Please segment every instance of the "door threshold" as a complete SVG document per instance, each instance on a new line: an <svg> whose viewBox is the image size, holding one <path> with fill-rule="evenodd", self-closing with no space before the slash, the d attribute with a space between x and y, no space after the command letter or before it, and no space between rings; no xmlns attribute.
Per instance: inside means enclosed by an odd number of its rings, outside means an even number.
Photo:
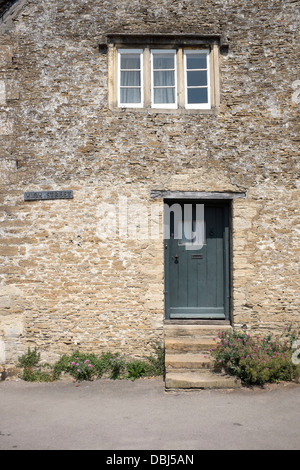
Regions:
<svg viewBox="0 0 300 470"><path fill-rule="evenodd" d="M188 324L195 325L231 325L231 322L228 320L217 320L201 319L203 320L195 319L196 320L188 319L167 319L169 320L164 320L164 324L167 325L190 325Z"/></svg>

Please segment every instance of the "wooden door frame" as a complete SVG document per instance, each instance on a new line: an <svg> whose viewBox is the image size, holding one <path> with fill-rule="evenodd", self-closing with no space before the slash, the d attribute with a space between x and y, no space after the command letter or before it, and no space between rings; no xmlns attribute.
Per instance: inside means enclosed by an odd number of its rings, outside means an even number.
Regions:
<svg viewBox="0 0 300 470"><path fill-rule="evenodd" d="M224 249L224 258L225 262L224 271L224 305L225 317L224 319L212 318L205 318L201 319L197 318L193 319L169 319L169 312L170 307L169 302L169 269L170 269L168 252L164 239L164 289L165 307L164 311L165 321L182 322L186 321L193 322L210 322L214 323L219 322L231 322L232 312L232 303L231 301L232 297L231 293L232 289L232 248L232 207L231 200L226 198L215 199L211 198L202 199L182 198L175 198L169 197L164 200L164 203L190 203L194 202L201 204L214 206L215 205L221 205L227 213L228 221L229 224L227 236L225 232Z"/></svg>

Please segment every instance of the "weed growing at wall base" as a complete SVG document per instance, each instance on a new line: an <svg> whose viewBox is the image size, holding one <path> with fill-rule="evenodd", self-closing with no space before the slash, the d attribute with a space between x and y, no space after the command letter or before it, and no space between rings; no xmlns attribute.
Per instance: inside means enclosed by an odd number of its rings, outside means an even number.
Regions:
<svg viewBox="0 0 300 470"><path fill-rule="evenodd" d="M26 381L35 382L48 382L52 380L52 375L48 372L41 370L44 368L49 368L49 364L39 365L40 359L40 354L37 350L37 347L32 350L28 347L27 353L19 357L18 360L17 366L23 368L22 379Z"/></svg>
<svg viewBox="0 0 300 470"><path fill-rule="evenodd" d="M115 380L121 377L121 375L123 372L125 368L125 361L123 357L119 354L117 353L118 354L113 354L111 358L110 359L110 371L111 369L110 378L114 380Z"/></svg>
<svg viewBox="0 0 300 470"><path fill-rule="evenodd" d="M275 337L270 334L264 337L258 335L252 336L242 331L221 332L218 336L219 342L211 352L217 368L224 368L227 372L240 378L243 384L248 385L256 384L261 385L267 382L291 381L300 376L300 365L292 361L293 352L293 346L296 337L299 337L299 331L289 328L279 337Z"/></svg>
<svg viewBox="0 0 300 470"><path fill-rule="evenodd" d="M52 366L48 364L40 365L40 354L36 348L32 351L29 349L23 356L19 357L18 367L22 368L21 378L26 381L51 381L58 380L63 373L70 374L76 381L91 380L102 377L105 375L114 380L119 379L128 378L132 380L145 376L154 376L163 375L164 369L164 350L160 344L154 344L155 354L148 357L143 360L136 360L126 361L125 357L118 353L105 352L98 356L94 354L83 353L76 350L70 355L64 355ZM42 367L47 367L49 372L42 372Z"/></svg>

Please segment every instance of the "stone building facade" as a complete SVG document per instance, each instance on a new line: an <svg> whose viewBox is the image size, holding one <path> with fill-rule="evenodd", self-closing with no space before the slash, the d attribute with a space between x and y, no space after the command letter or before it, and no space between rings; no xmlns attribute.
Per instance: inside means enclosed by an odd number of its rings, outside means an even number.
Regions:
<svg viewBox="0 0 300 470"><path fill-rule="evenodd" d="M165 321L214 322L261 331L280 331L284 326L299 322L299 179L298 129L300 85L297 67L299 19L295 0L124 0L120 2L103 0L21 0L1 3L0 42L0 235L0 364L12 365L27 348L36 346L48 362L76 349L98 353L117 350L137 358L149 353L153 342L163 342ZM167 202L227 208L226 253L221 255L227 270L220 282L227 313L203 307L182 313L181 304L175 302L178 314L167 316L166 307L171 295L165 279L175 283L170 270L177 260L165 254L170 248L164 239L163 218ZM143 104L129 107L118 101L122 71L117 54L128 50L140 55L143 66ZM175 57L176 71L166 66L177 101L174 107L153 106L153 51L169 52ZM183 77L194 76L197 89L205 88L210 98L207 106L186 107L189 86ZM201 61L208 50L209 66L186 70L183 65L186 51L200 53ZM187 251L198 266L204 260L201 251ZM184 291L182 280L175 290ZM196 79L205 76L202 86ZM135 65L133 75L141 73Z"/></svg>

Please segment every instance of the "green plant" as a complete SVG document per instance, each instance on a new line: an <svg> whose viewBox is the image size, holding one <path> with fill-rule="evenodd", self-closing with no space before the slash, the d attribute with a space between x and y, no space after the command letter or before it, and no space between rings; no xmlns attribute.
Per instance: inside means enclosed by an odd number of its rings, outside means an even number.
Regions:
<svg viewBox="0 0 300 470"><path fill-rule="evenodd" d="M142 360L138 359L127 363L126 366L128 373L128 378L134 380L140 377L147 376L155 376L164 375L165 365L165 358L164 349L159 342L152 344L154 350L154 354L146 357Z"/></svg>
<svg viewBox="0 0 300 470"><path fill-rule="evenodd" d="M71 373L75 378L75 379L80 381L83 380L91 380L91 379L94 374L94 367L92 363L87 359L83 360L78 357L77 357L74 362L73 360L70 365L71 369Z"/></svg>
<svg viewBox="0 0 300 470"><path fill-rule="evenodd" d="M29 346L27 352L28 353L23 354L22 356L18 357L18 366L21 367L33 367L37 366L40 360L40 354L37 350L37 348L35 348L32 352Z"/></svg>
<svg viewBox="0 0 300 470"><path fill-rule="evenodd" d="M134 380L140 377L144 376L147 369L147 365L144 361L138 360L134 360L136 361L128 362L126 366L128 373L128 377L132 380Z"/></svg>
<svg viewBox="0 0 300 470"><path fill-rule="evenodd" d="M53 380L52 374L42 371L42 367L49 367L49 364L39 365L40 358L40 354L35 347L33 351L29 348L28 348L27 352L18 358L18 362L17 366L23 368L23 372L21 378L26 381L35 382L48 382Z"/></svg>
<svg viewBox="0 0 300 470"><path fill-rule="evenodd" d="M124 369L124 359L120 357L120 355L109 352L102 353L99 357L94 354L90 354L82 353L77 350L70 355L63 355L54 366L54 375L55 379L59 378L62 372L68 373L77 380L90 380L94 377L102 377L104 373L108 373L111 378L115 379L119 378Z"/></svg>
<svg viewBox="0 0 300 470"><path fill-rule="evenodd" d="M101 377L106 373L113 380L127 377L134 381L137 377L148 376L155 376L164 374L164 348L156 342L153 346L154 350L154 354L142 360L138 360L126 362L124 357L117 353L106 352L97 357L95 354L83 353L76 350L70 355L64 355L53 365L38 365L40 360L40 354L35 347L32 352L29 347L27 353L19 358L19 366L24 368L22 378L28 381L49 381L58 380L62 373L70 374L76 381L86 380L90 380ZM42 371L43 367L51 368L51 374Z"/></svg>
<svg viewBox="0 0 300 470"><path fill-rule="evenodd" d="M110 378L114 380L119 379L125 368L125 363L124 358L117 353L118 354L112 354L112 355L109 360L110 362L110 369L111 373L110 374Z"/></svg>
<svg viewBox="0 0 300 470"><path fill-rule="evenodd" d="M293 325L288 325L290 326L285 327L283 332L281 336L281 339L285 341L288 346L292 348L295 341L299 340L300 336L300 328L297 329L292 326Z"/></svg>
<svg viewBox="0 0 300 470"><path fill-rule="evenodd" d="M106 353L101 353L100 358L99 356L98 367L99 375L101 375L101 376L105 373L110 373L112 365L112 360L115 355L110 352L104 352Z"/></svg>
<svg viewBox="0 0 300 470"><path fill-rule="evenodd" d="M43 372L40 367L40 369L34 370L28 366L24 368L23 373L21 377L23 380L33 382L52 382L53 378L51 374L46 372Z"/></svg>
<svg viewBox="0 0 300 470"><path fill-rule="evenodd" d="M149 355L151 356L146 357L147 362L146 363L145 375L153 376L157 376L164 375L165 371L165 352L164 348L159 342L155 342L152 346L154 350L154 355Z"/></svg>
<svg viewBox="0 0 300 470"><path fill-rule="evenodd" d="M59 378L62 372L68 373L72 376L77 380L91 380L95 376L102 376L103 368L99 360L96 355L92 354L81 353L77 350L70 355L63 355L56 363L53 368L53 375L55 379Z"/></svg>
<svg viewBox="0 0 300 470"><path fill-rule="evenodd" d="M239 377L243 383L248 385L255 384L263 384L267 382L288 381L293 380L299 373L299 366L292 362L292 351L291 346L296 337L289 334L288 340L286 334L276 337L270 334L264 337L257 335L253 337L244 332L234 330L230 332L221 332L218 336L220 341L211 352L215 360L215 366L224 368L229 373Z"/></svg>

